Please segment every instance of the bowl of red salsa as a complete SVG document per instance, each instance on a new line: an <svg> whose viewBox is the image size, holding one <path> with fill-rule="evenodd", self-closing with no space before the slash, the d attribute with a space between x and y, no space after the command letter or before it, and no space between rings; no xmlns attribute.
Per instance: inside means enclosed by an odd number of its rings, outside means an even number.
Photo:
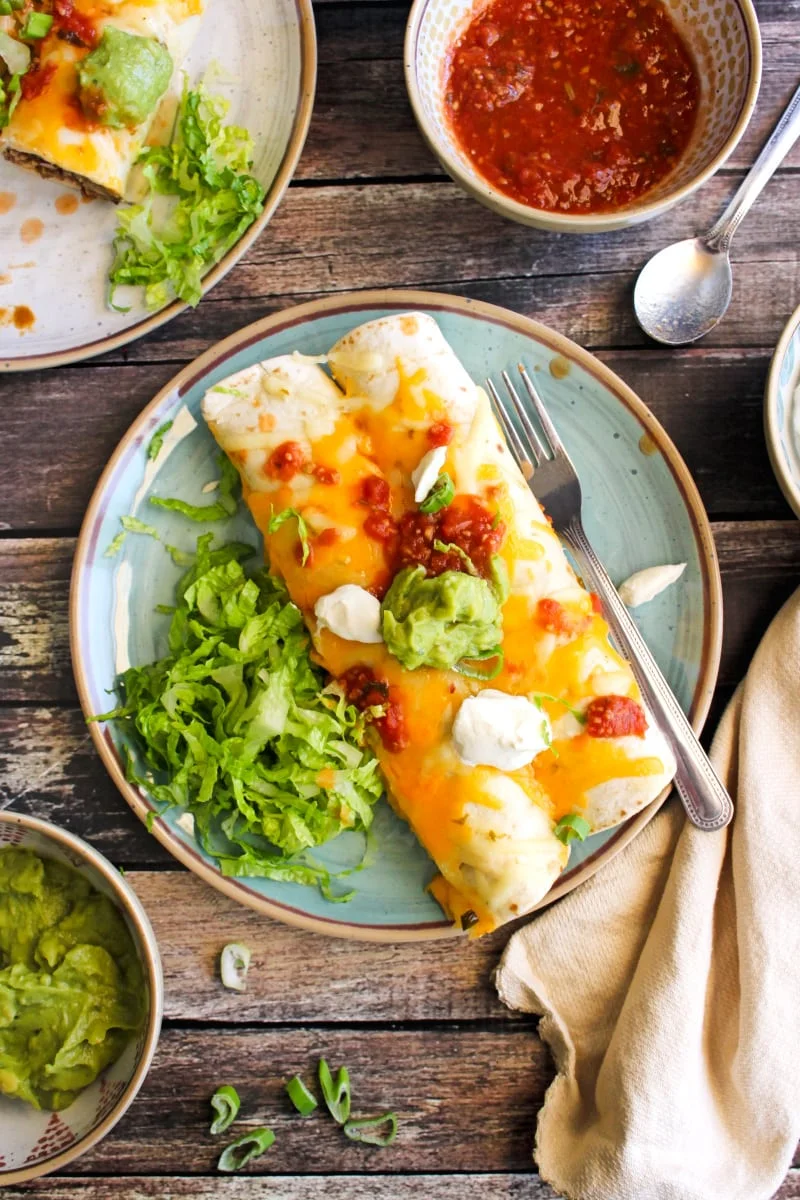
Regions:
<svg viewBox="0 0 800 1200"><path fill-rule="evenodd" d="M751 0L477 0L414 0L406 33L405 70L410 99L422 133L448 173L484 204L519 222L557 231L600 232L644 221L665 211L700 187L728 158L744 132L756 102L761 77L761 45L757 18Z"/></svg>

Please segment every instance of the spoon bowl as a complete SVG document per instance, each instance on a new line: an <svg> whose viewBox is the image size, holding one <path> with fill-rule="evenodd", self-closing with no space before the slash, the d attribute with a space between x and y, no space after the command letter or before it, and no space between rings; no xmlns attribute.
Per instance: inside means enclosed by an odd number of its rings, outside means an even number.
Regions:
<svg viewBox="0 0 800 1200"><path fill-rule="evenodd" d="M741 221L800 135L800 87L798 87L774 130L754 164L718 221L705 236L679 242L665 248L651 258L640 273L634 292L634 310L640 326L654 340L671 347L696 342L717 325L728 308L732 293L732 272L729 255L731 241Z"/></svg>
<svg viewBox="0 0 800 1200"><path fill-rule="evenodd" d="M730 261L726 251L713 249L700 237L671 244L652 257L639 275L634 292L634 307L639 324L650 337L663 344L675 346L691 343L705 336L723 317L731 301L733 280Z"/></svg>

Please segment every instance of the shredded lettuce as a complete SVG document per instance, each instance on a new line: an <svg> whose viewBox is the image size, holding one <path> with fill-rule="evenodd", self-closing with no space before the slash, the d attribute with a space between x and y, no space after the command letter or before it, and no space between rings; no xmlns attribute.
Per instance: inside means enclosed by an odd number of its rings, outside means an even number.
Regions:
<svg viewBox="0 0 800 1200"><path fill-rule="evenodd" d="M156 507L177 512L198 523L213 522L227 519L235 514L238 505L239 483L238 473L225 454L221 454L218 459L222 475L217 489L218 501L208 505L194 505L177 498L165 498L154 496L149 497L149 503Z"/></svg>
<svg viewBox="0 0 800 1200"><path fill-rule="evenodd" d="M110 306L115 309L115 291L122 285L143 286L146 307L156 310L175 297L194 307L202 297L202 276L207 267L219 261L263 211L266 192L260 183L248 172L252 164L253 142L245 128L223 124L229 105L222 97L210 95L202 85L190 90L185 81L171 144L146 148L138 160L149 189L145 201L120 210L114 246L115 258L110 271ZM169 197L165 213L153 205L157 196Z"/></svg>
<svg viewBox="0 0 800 1200"><path fill-rule="evenodd" d="M129 757L127 776L163 806L178 806L194 815L197 838L227 876L253 876L317 885L330 900L350 898L335 892L329 872L305 853L347 829L368 831L382 787L376 759L365 741L365 716L332 688L312 661L300 611L289 599L283 582L262 570L248 576L241 563L256 552L241 542L212 548L212 533L199 537L195 561L180 581L168 636L169 654L157 662L127 670L118 681L121 706L93 720L118 720L134 736L152 778L142 778Z"/></svg>

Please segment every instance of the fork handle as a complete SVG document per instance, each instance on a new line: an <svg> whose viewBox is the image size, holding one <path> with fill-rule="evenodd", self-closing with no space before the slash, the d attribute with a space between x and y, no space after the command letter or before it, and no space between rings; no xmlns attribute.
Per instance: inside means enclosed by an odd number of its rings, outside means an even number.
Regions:
<svg viewBox="0 0 800 1200"><path fill-rule="evenodd" d="M677 762L677 770L674 785L691 822L702 830L711 831L721 829L732 820L733 804L662 673L579 522L574 522L561 532L564 539L581 561L585 580L602 599L607 620L621 650L629 660L646 703L670 744Z"/></svg>

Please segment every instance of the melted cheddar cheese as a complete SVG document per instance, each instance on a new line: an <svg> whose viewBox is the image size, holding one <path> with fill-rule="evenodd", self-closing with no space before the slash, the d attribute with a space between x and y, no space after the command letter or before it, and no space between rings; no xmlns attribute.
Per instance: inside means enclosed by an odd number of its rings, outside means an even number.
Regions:
<svg viewBox="0 0 800 1200"><path fill-rule="evenodd" d="M627 739L592 739L571 714L602 694L639 695L630 667L610 645L607 625L572 572L558 540L512 460L484 394L461 375L456 397L444 395L445 363L430 369L391 353L357 347L358 330L330 353L339 393L297 362L281 358L233 377L225 386L238 397L232 419L217 398L206 413L212 431L240 468L249 507L264 538L271 569L282 575L310 630L319 662L336 678L361 664L386 681L405 718L409 744L403 749L388 750L376 735L374 743L393 806L408 822L442 873L431 890L454 919L470 913L471 933L481 933L533 906L567 863L568 851L553 835L554 823L566 813L588 811L595 789L639 780L660 790L670 770L661 757ZM500 549L512 587L502 610L504 669L488 686L513 694L539 698L554 727L554 744L522 770L505 773L488 766L468 767L455 752L450 732L461 702L488 684L454 672L404 668L384 646L345 641L315 623L314 601L344 584L354 583L382 594L393 570L384 545L363 529L369 510L360 498L363 479L376 474L390 484L392 516L416 510L410 475L431 446L427 431L443 420L452 428L445 468L453 478L457 494L474 495L503 521L507 531ZM338 533L331 545L312 544L312 559L302 566L296 522L288 521L271 534L270 516L288 507L300 511L313 532L330 527ZM300 442L309 462L287 482L270 478L268 455L290 436ZM537 622L537 605L542 598L556 599L575 624L575 632L551 632ZM336 484L319 483L311 469L318 464L337 470ZM259 424L265 411L271 420L268 430ZM391 320L417 322L411 314Z"/></svg>

